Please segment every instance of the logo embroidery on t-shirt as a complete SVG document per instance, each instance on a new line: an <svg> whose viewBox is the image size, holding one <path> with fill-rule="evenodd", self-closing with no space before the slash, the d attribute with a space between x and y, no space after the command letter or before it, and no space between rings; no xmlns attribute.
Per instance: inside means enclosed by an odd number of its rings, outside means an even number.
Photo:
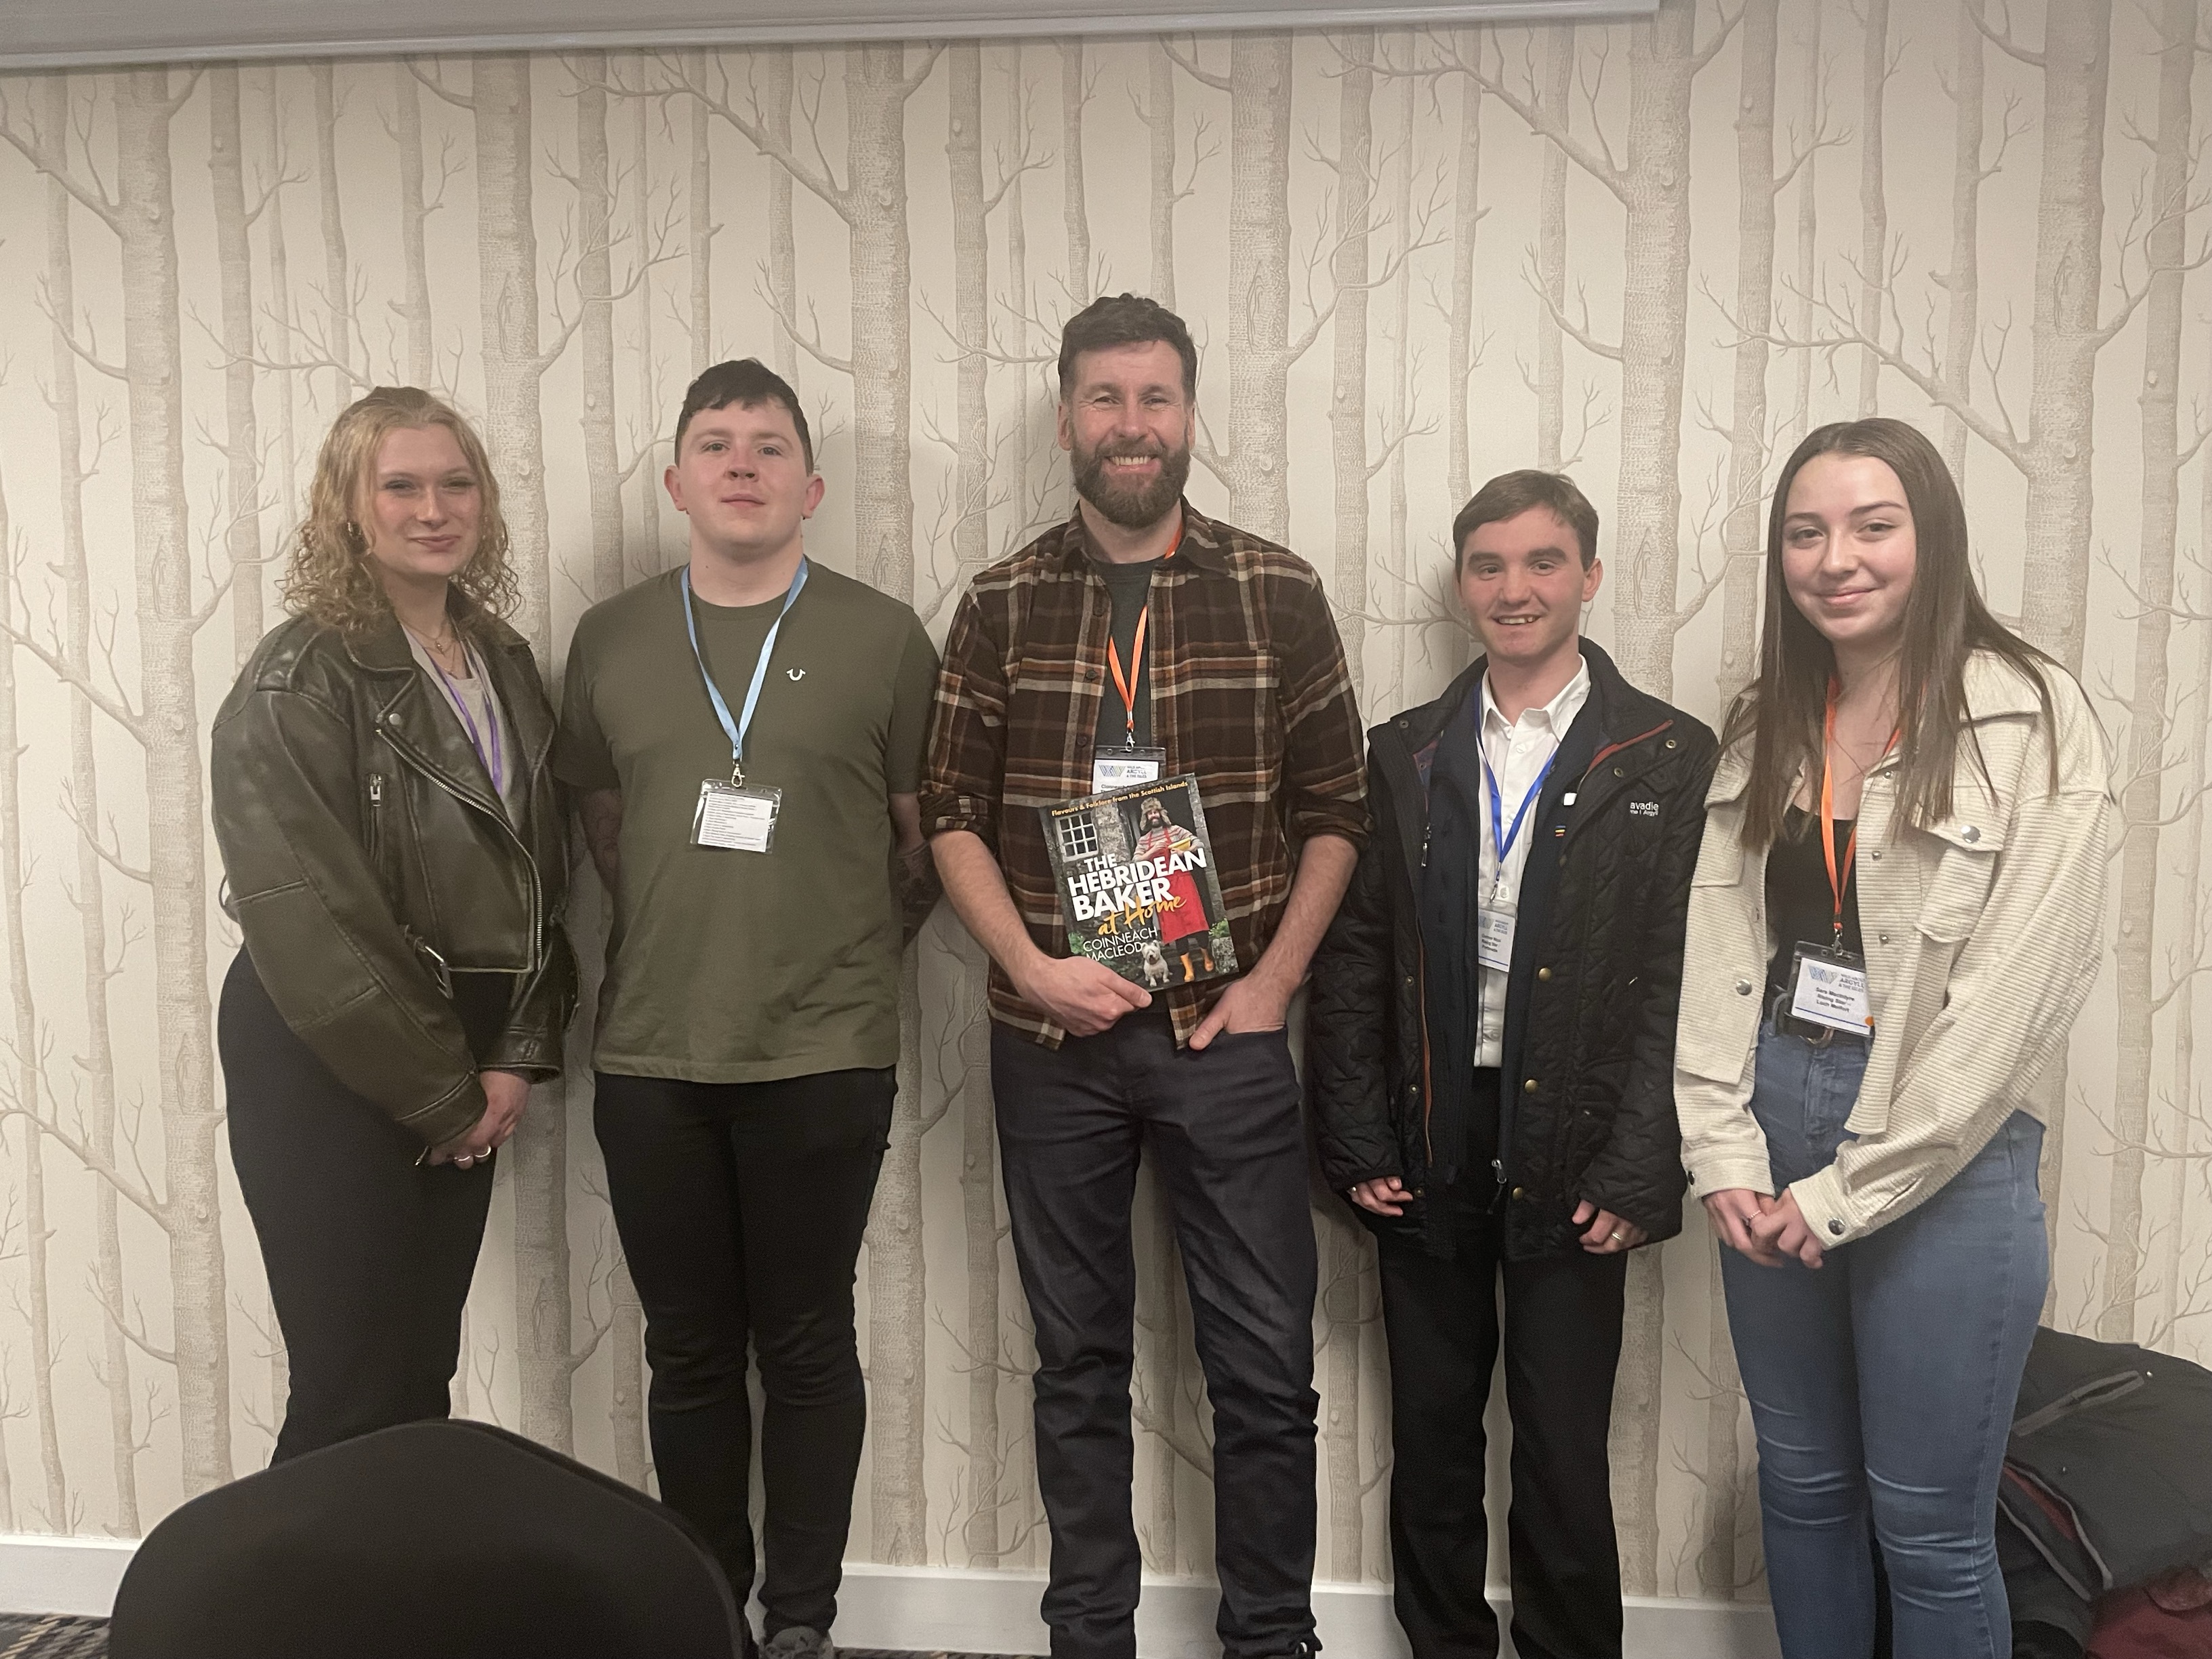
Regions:
<svg viewBox="0 0 2212 1659"><path fill-rule="evenodd" d="M787 678L793 683L797 683L804 678L808 671L803 668L792 668L786 671Z"/></svg>

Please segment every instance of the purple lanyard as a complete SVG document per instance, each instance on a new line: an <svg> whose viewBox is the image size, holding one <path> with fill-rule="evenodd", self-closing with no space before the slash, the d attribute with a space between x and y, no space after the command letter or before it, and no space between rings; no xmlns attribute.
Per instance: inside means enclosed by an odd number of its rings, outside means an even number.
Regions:
<svg viewBox="0 0 2212 1659"><path fill-rule="evenodd" d="M504 794L503 761L498 717L492 708L489 689L486 693L489 754L483 737L454 683L426 648L425 652L462 721L471 748L491 779L495 794ZM465 645L465 653L478 671L476 677L479 684L488 684L483 659Z"/></svg>

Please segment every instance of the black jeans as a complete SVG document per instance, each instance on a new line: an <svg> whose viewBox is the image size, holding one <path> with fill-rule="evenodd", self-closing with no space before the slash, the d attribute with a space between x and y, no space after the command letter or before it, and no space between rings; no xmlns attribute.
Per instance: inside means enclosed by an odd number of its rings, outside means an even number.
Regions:
<svg viewBox="0 0 2212 1659"><path fill-rule="evenodd" d="M761 1450L765 1501L765 1571L761 1589L768 1636L793 1625L827 1631L832 1625L866 1418L854 1327L854 1274L891 1120L896 1079L890 1068L842 1071L769 1082L719 1085L599 1073L594 1115L618 1232L646 1318L650 1434L662 1498L708 1537L742 1607L755 1577L755 1547L749 1507L751 1419L747 1389L748 1338L757 1358L765 1400Z"/></svg>
<svg viewBox="0 0 2212 1659"><path fill-rule="evenodd" d="M388 1425L448 1415L462 1316L482 1240L493 1182L489 1159L469 1170L417 1164L422 1143L337 1078L287 1025L243 950L223 981L217 1039L226 1082L228 1133L238 1182L261 1247L270 1294L287 1350L290 1392L272 1461L279 1462ZM473 1037L494 1031L512 989L502 976L457 975L457 1004Z"/></svg>
<svg viewBox="0 0 2212 1659"><path fill-rule="evenodd" d="M1036 1331L1035 1438L1040 1486L1052 1534L1051 1577L1042 1604L1054 1659L1133 1659L1141 1559L1131 1516L1133 1322L1135 1293L1130 1212L1140 1153L1151 1160L1172 1206L1213 1418L1219 1633L1226 1659L1288 1654L1315 1640L1310 1597L1316 1512L1311 1322L1317 1279L1297 1081L1283 1031L1219 1036L1205 1052L1178 1051L1164 1013L1128 1015L1105 1033L1048 1049L1001 1025L993 1027L993 1083L1012 1239Z"/></svg>
<svg viewBox="0 0 2212 1659"><path fill-rule="evenodd" d="M1499 1346L1498 1285L1504 1279L1505 1380L1512 1431L1509 1524L1513 1641L1522 1659L1620 1659L1622 1638L1620 1588L1609 1484L1607 1436L1621 1339L1626 1256L1572 1254L1523 1261L1503 1261L1501 1223L1470 1204L1455 1228L1457 1255L1448 1261L1428 1254L1418 1239L1386 1231L1379 1238L1380 1273L1392 1381L1394 1461L1390 1500L1395 1610L1416 1659L1490 1659L1500 1650L1497 1620L1484 1595L1488 1547L1484 1502L1486 1437L1482 1420Z"/></svg>

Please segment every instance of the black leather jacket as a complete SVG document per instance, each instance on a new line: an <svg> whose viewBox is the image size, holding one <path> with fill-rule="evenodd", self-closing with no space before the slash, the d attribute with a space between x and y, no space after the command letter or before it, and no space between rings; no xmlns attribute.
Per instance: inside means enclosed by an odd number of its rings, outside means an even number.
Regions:
<svg viewBox="0 0 2212 1659"><path fill-rule="evenodd" d="M1577 1249L1571 1212L1584 1196L1662 1240L1679 1232L1685 1180L1673 1103L1672 1060L1687 900L1717 742L1703 723L1628 684L1601 648L1583 641L1592 690L1524 832L1534 836L1515 941L1503 1048L1501 1174L1465 1172L1462 1188L1504 1208L1507 1255L1523 1260ZM1428 848L1429 770L1438 739L1487 666L1475 662L1439 699L1371 728L1369 782L1377 824L1312 967L1306 1072L1326 1184L1340 1194L1363 1180L1396 1175L1418 1197L1396 1221L1354 1210L1372 1228L1419 1237L1440 1255L1450 1250L1449 1220L1424 1199L1432 1172L1429 1131L1437 1045L1426 1023L1419 882Z"/></svg>
<svg viewBox="0 0 2212 1659"><path fill-rule="evenodd" d="M459 726L418 668L397 620L352 636L301 616L271 630L245 667L215 720L210 769L214 827L246 949L264 984L289 1024L338 1078L433 1146L469 1129L486 1109L478 1067L513 1070L538 1079L556 1075L577 981L562 926L568 872L565 817L548 767L555 720L527 642L496 620L479 624L478 646L514 736L513 761L526 781L517 823L510 824ZM472 1054L448 990L449 976L472 972L513 975L515 989L506 1025L485 1053Z"/></svg>

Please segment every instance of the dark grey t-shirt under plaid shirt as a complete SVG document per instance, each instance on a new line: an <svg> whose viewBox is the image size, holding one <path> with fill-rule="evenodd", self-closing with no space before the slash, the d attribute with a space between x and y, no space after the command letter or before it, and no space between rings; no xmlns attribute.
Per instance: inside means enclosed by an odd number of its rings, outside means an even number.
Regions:
<svg viewBox="0 0 2212 1659"><path fill-rule="evenodd" d="M1259 959L1280 923L1303 842L1322 834L1362 844L1370 830L1361 728L1340 641L1317 574L1284 548L1203 516L1185 503L1182 542L1152 576L1146 652L1153 743L1167 750L1166 774L1197 776L1237 960L1248 969ZM961 602L945 642L920 798L925 834L969 830L993 848L1033 941L1054 957L1067 951L1039 808L1089 793L1102 699L1115 701L1106 664L1112 605L1079 514L978 576ZM1063 1033L1039 1010L1024 1001L994 964L989 989L994 1018L1051 1046ZM1218 981L1166 994L1179 1043L1186 1041L1224 985Z"/></svg>

